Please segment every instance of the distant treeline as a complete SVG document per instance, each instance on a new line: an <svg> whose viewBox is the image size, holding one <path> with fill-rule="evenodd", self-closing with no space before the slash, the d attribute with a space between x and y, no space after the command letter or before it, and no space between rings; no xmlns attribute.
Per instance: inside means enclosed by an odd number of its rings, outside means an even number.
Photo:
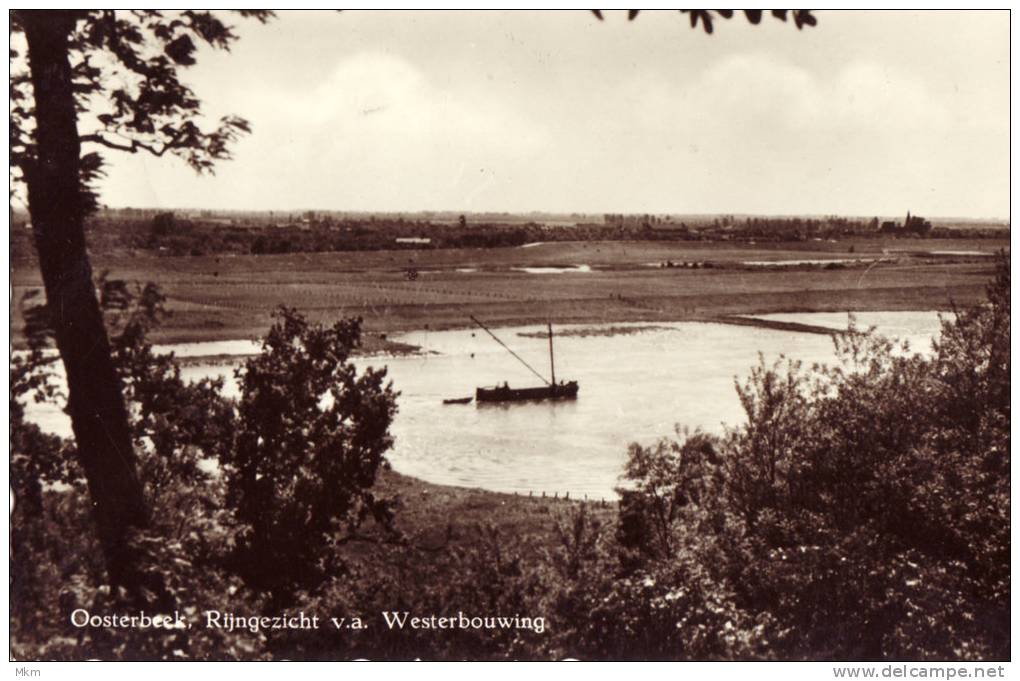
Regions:
<svg viewBox="0 0 1020 681"><path fill-rule="evenodd" d="M958 229L935 226L920 218L908 216L904 223L839 217L809 218L740 217L724 216L677 221L667 216L606 214L600 222L549 225L535 222L524 223L472 222L462 216L454 223L388 218L340 219L311 213L278 221L264 219L185 216L166 212L149 215L95 215L88 221L89 246L101 253L147 251L173 256L220 254L263 254L398 249L515 247L534 242L654 240L679 241L798 241L877 236L891 236L915 238L1003 237L1009 230L997 227ZM11 257L28 257L32 254L31 233L26 223L11 222Z"/></svg>

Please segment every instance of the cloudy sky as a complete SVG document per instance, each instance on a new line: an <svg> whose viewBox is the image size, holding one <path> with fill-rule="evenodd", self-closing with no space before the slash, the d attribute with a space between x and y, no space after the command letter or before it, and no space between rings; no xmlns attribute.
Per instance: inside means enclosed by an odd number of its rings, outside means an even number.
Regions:
<svg viewBox="0 0 1020 681"><path fill-rule="evenodd" d="M235 160L221 164L215 177L198 177L180 161L111 155L102 199L111 206L195 207L241 209L419 210L899 215L909 210L926 216L1007 217L1009 213L1009 12L817 12L818 27L802 30L767 17L757 28L740 17L718 22L713 36L690 28L686 18L672 12L644 12L633 22L612 11L602 23L586 12L351 12L283 12L270 24L238 23L239 41L229 54L204 52L185 77L212 116L236 112L252 121L254 132L235 146Z"/></svg>

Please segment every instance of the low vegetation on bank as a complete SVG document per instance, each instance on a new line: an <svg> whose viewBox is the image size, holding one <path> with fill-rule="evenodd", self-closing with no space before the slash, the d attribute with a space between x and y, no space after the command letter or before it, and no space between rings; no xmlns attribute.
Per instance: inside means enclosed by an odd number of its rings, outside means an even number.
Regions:
<svg viewBox="0 0 1020 681"><path fill-rule="evenodd" d="M147 588L136 594L109 590L89 515L89 497L70 442L44 433L23 418L26 400L61 400L46 377L48 357L37 351L13 361L11 371L11 482L16 503L12 517L11 640L14 659L551 659L833 659L999 660L1010 659L1010 273L1004 260L988 290L987 303L948 316L931 356L916 355L870 332L852 329L836 338L838 363L832 366L761 365L736 387L748 418L719 437L684 430L651 446L630 446L619 504L606 505L524 498L428 485L385 471L396 392L382 372L356 372L348 360L362 333L354 320L323 328L291 310L280 311L260 353L239 367L240 399L225 399L216 380L185 384L173 360L153 355L145 337L159 309L159 293L150 289L130 305L111 312L115 357L130 402L136 448L154 517L149 530L134 539L149 556ZM204 611L270 616L317 612L325 625L315 630L231 630L198 626ZM178 612L197 626L169 631L71 626L71 612L130 613ZM423 628L387 626L383 612L442 617L504 616L532 626ZM42 311L26 335L38 349L47 333ZM336 629L329 617L364 618L367 627Z"/></svg>

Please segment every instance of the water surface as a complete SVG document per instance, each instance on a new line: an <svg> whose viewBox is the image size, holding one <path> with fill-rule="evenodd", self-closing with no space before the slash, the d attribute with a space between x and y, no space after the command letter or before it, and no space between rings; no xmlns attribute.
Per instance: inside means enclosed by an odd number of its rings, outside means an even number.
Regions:
<svg viewBox="0 0 1020 681"><path fill-rule="evenodd" d="M541 386L541 381L480 330L417 332L392 337L395 341L411 343L438 354L356 359L358 367L386 365L400 397L392 430L397 442L389 457L395 470L433 482L536 495L569 492L573 498L612 498L631 441L647 444L673 433L677 424L719 433L724 423L737 424L744 418L734 388L734 377L745 377L761 352L770 363L783 354L809 363L833 361L832 340L827 336L748 327L688 322L662 325L635 333L610 336L556 336L556 380L579 380L580 390L577 401L475 405L443 405L442 399L473 396L476 387L509 382L511 387ZM910 338L916 349L923 349L938 330L938 315L932 312L858 313L857 322ZM496 329L501 339L543 376L550 374L548 339L517 335L545 331L543 326ZM30 417L48 430L69 435L68 418L55 407L32 404L28 409ZM766 315L762 317L844 328L848 320L846 314L813 313L807 314ZM185 380L217 375L228 377L226 392L236 397L232 366L197 365L181 369ZM205 343L189 344L198 350L176 346L177 353L210 354ZM572 328L597 328L589 324Z"/></svg>

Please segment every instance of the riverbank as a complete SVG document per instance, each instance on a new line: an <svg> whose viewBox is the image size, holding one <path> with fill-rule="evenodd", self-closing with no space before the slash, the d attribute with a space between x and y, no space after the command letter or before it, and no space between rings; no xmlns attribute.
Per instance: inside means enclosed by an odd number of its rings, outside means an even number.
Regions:
<svg viewBox="0 0 1020 681"><path fill-rule="evenodd" d="M390 470L382 470L373 489L376 495L396 499L395 516L399 539L369 520L356 537L344 543L340 549L343 557L385 560L392 552L410 549L430 554L450 549L474 547L491 531L521 540L523 546L533 549L552 548L557 540L557 524L563 526L573 513L582 507L603 527L611 526L615 521L617 505L615 501L594 501L508 494L481 489L435 484Z"/></svg>
<svg viewBox="0 0 1020 681"><path fill-rule="evenodd" d="M224 257L95 256L95 270L107 270L109 278L156 283L167 297L169 316L150 336L156 344L260 338L271 325L273 311L282 305L297 307L310 320L331 323L344 316L364 319L364 354L414 352L389 344L389 337L399 332L468 328L472 314L493 327L537 325L552 321L555 325L706 321L768 313L921 310L949 310L953 303L965 306L982 301L997 249L1010 247L1007 240L933 240L922 244L933 251L984 252L984 256L917 253L920 242L875 238L835 244L810 242L758 245L679 242L571 242L543 244L529 248L407 250L360 253L317 253ZM23 325L18 304L23 294L40 289L39 273L31 261L12 263L12 341L19 348ZM764 260L796 262L811 258L845 259L851 248L856 259L895 254L894 260L855 263L835 262L828 266L750 267L742 263ZM555 265L588 266L586 271L551 272ZM649 263L687 263L691 267L651 267ZM548 268L527 273L520 268Z"/></svg>
<svg viewBox="0 0 1020 681"><path fill-rule="evenodd" d="M359 345L351 354L356 357L376 357L381 356L400 357L419 354L423 352L420 346L391 340L383 334L364 334ZM218 366L233 365L247 358L256 355L252 352L200 354L176 357L178 362L181 366ZM252 340L256 339L217 338L213 340L226 342ZM192 343L198 341L186 340L174 340L175 343ZM25 349L23 341L21 347L15 344L15 350ZM152 333L150 337L158 337L159 333Z"/></svg>

